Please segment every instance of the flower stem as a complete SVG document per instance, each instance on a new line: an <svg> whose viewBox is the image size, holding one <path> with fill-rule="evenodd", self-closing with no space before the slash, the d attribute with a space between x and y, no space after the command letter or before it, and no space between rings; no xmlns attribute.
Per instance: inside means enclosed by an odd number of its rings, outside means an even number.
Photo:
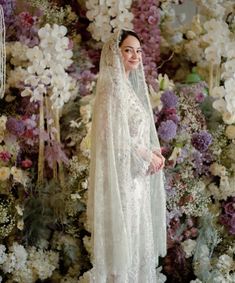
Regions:
<svg viewBox="0 0 235 283"><path fill-rule="evenodd" d="M213 63L210 63L209 68L209 94L210 96L213 86L213 70L214 68Z"/></svg>
<svg viewBox="0 0 235 283"><path fill-rule="evenodd" d="M43 135L44 129L44 101L41 101L40 104L39 122L39 148L38 165L38 177L37 182L39 185L43 183L44 171L44 149L45 147Z"/></svg>

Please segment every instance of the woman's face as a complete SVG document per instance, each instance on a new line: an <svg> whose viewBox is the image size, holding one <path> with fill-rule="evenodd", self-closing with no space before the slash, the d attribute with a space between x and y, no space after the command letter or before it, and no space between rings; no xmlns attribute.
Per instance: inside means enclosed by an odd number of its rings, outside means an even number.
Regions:
<svg viewBox="0 0 235 283"><path fill-rule="evenodd" d="M138 68L138 66L142 59L142 52L139 40L135 37L131 35L128 35L124 41L122 43L120 47L123 60L124 67L127 75L129 74L129 72Z"/></svg>

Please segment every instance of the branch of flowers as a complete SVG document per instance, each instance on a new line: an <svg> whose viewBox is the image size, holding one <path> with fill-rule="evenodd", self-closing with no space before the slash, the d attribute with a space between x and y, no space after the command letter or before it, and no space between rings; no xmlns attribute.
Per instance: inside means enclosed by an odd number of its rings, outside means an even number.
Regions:
<svg viewBox="0 0 235 283"><path fill-rule="evenodd" d="M43 183L44 163L45 158L44 157L44 151L45 147L43 135L44 129L44 100L40 101L40 105L39 120L39 145L38 162L38 177L37 181L38 185L41 185Z"/></svg>

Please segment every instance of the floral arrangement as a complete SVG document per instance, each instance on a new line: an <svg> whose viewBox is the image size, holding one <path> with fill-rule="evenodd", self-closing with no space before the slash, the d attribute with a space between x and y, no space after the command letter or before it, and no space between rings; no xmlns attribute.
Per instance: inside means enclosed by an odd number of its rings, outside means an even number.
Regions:
<svg viewBox="0 0 235 283"><path fill-rule="evenodd" d="M98 41L100 40L104 42L108 39L113 31L118 28L127 28L132 29L132 22L133 16L129 9L132 1L126 0L118 1L112 0L114 1L104 0L99 2L92 0L87 0L86 3L87 11L86 15L90 22L88 29L91 33L94 39Z"/></svg>
<svg viewBox="0 0 235 283"><path fill-rule="evenodd" d="M158 7L159 4L158 1L153 1L133 1L132 5L131 10L134 16L133 21L132 21L134 29L140 37L142 42L143 56L143 60L146 78L148 84L152 86L156 91L157 87L156 79L157 75L157 63L159 62L160 52L160 28L159 30L160 15Z"/></svg>
<svg viewBox="0 0 235 283"><path fill-rule="evenodd" d="M234 14L232 1L211 1L194 0L199 13L186 25L173 26L176 15L172 5L180 4L184 1L101 1L99 6L95 1L87 0L83 6L79 3L56 5L47 0L18 1L14 0L0 0L4 10L7 33L7 75L5 96L0 100L1 109L0 120L0 274L2 282L41 282L46 280L65 283L89 282L89 271L92 267L90 235L85 216L87 196L90 153L90 129L100 47L113 30L119 27L134 28L143 40L145 67L156 126L166 161L165 175L166 179L168 252L157 271L160 282L235 282L235 267L234 263L235 247L234 237L235 231L235 157L235 113L233 89L234 85ZM84 22L95 41L84 33L78 34L77 25L84 26ZM159 68L162 72L165 68L170 76L158 74Z"/></svg>

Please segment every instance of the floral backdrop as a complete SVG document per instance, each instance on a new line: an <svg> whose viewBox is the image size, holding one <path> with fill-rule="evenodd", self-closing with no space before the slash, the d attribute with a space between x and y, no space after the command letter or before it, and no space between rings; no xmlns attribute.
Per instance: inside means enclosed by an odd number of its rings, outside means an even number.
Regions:
<svg viewBox="0 0 235 283"><path fill-rule="evenodd" d="M166 257L161 259L158 270L159 282L180 283L230 283L235 282L235 75L235 10L234 1L210 0L192 0L196 7L197 14L188 22L184 22L184 14L176 15L174 7L185 3L179 0L123 0L118 1L72 0L32 0L28 1L0 0L4 13L6 33L6 88L0 102L0 282L17 282L26 283L41 282L82 283L89 282L89 271L92 267L90 235L86 220L86 206L89 168L91 120L100 51L103 43L117 27L133 28L143 40L145 71L156 125L166 163L165 174L166 178L168 250Z"/></svg>

